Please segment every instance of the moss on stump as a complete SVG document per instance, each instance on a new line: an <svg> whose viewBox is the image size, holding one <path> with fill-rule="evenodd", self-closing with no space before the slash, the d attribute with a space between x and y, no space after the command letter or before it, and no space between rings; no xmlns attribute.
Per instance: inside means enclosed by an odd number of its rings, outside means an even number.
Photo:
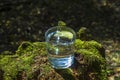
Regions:
<svg viewBox="0 0 120 80"><path fill-rule="evenodd" d="M95 41L82 41L78 39L75 42L75 62L70 68L59 70L53 69L50 65L48 61L45 46L45 42L32 42L34 43L28 42L23 42L18 48L18 49L15 54L9 54L9 52L2 53L0 56L0 80L108 80L106 79L105 64L104 54L104 49L101 44Z"/></svg>

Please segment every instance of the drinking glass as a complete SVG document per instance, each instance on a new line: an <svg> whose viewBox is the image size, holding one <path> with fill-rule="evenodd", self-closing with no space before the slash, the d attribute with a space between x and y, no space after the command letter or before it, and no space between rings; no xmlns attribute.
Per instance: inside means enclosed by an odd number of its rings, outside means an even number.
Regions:
<svg viewBox="0 0 120 80"><path fill-rule="evenodd" d="M46 44L48 56L48 59L52 67L58 69L64 69L70 67L74 62L74 42L76 38L76 34L75 34L74 30L68 27L56 26L57 27L53 27L47 30L45 34Z"/></svg>

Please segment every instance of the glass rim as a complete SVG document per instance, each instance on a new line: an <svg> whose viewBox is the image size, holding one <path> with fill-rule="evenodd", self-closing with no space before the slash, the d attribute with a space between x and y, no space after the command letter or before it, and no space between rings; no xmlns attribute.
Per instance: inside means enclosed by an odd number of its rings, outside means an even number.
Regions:
<svg viewBox="0 0 120 80"><path fill-rule="evenodd" d="M58 27L61 27L62 30L64 27L65 31L67 30L70 30L70 33L71 31L74 37L72 38L76 39L76 33L75 32L72 28L65 26L66 27L62 26L56 26L49 28L45 33L45 39L46 39L50 31L54 30L54 28L57 32ZM64 31L64 30L63 29L63 31Z"/></svg>
<svg viewBox="0 0 120 80"><path fill-rule="evenodd" d="M64 27L65 26L55 26L50 28L45 32L45 38L46 38L49 32L55 29L57 32L58 28L59 27L61 27L61 29L65 29L66 30L62 30L60 31L65 31L70 30L70 33L71 31L74 36L76 39L76 34L74 30L71 28L66 26Z"/></svg>

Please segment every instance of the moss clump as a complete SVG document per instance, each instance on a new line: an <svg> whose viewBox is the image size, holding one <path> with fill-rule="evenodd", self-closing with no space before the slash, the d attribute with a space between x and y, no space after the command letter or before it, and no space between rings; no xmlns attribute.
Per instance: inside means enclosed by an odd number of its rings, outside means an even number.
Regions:
<svg viewBox="0 0 120 80"><path fill-rule="evenodd" d="M27 77L31 77L30 76L33 71L32 70L32 65L34 62L34 60L35 56L39 55L44 56L46 55L45 50L45 43L43 42L36 42L32 43L28 42L23 42L18 48L18 49L14 55L7 54L7 55L5 54L1 54L0 57L0 67L4 72L4 80L10 80L17 79L17 76L18 72L23 71L25 71L27 76Z"/></svg>
<svg viewBox="0 0 120 80"><path fill-rule="evenodd" d="M84 49L88 51L88 49L91 53L92 52L95 54L97 52L99 54L103 56L101 57L105 57L105 51L102 45L99 43L93 40L89 41L83 41L79 39L76 39L75 43L75 47L76 51L80 51L78 50ZM83 51L85 50L81 50ZM91 50L92 50L92 51L91 51ZM95 52L94 52L94 51L95 51Z"/></svg>
<svg viewBox="0 0 120 80"><path fill-rule="evenodd" d="M86 70L87 72L91 72L93 75L94 73L95 79L102 80L106 80L105 64L105 59L103 55L105 55L105 53L103 49L104 49L102 45L99 43L95 41L84 41L77 39L75 42L75 49L76 47L75 53L78 54L82 55L83 57L83 61L82 59L84 65L85 63L86 66Z"/></svg>

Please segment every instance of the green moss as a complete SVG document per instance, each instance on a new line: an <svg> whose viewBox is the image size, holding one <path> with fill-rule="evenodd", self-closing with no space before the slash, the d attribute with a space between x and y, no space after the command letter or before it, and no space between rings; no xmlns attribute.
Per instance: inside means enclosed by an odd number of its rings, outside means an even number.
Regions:
<svg viewBox="0 0 120 80"><path fill-rule="evenodd" d="M52 69L52 68L49 64L45 65L47 64L41 64L40 68L41 66L42 68L40 69L44 70L42 71L42 75L47 75Z"/></svg>
<svg viewBox="0 0 120 80"><path fill-rule="evenodd" d="M81 54L85 57L84 58L86 64L90 64L94 61L103 63L104 61L105 63L105 60L103 56L100 54L105 54L100 52L102 51L99 51L103 48L101 44L95 41L82 41L78 39L75 41L75 49L76 47L75 53L80 54Z"/></svg>
<svg viewBox="0 0 120 80"><path fill-rule="evenodd" d="M36 42L32 43L28 42L23 42L18 48L18 49L14 55L11 55L7 54L9 55L4 54L0 55L0 67L4 72L4 79L6 80L10 80L17 79L17 75L19 71L25 71L27 73L27 77L28 76L32 74L32 65L34 62L34 57L41 54L41 55L45 56L45 43L43 42Z"/></svg>
<svg viewBox="0 0 120 80"><path fill-rule="evenodd" d="M97 49L102 48L102 45L99 43L93 40L91 41L83 41L79 39L76 39L75 44L76 49L78 50L82 48L83 49Z"/></svg>
<svg viewBox="0 0 120 80"><path fill-rule="evenodd" d="M47 56L46 49L46 43L44 42L35 42L33 43L34 47L33 50L34 48L34 52L36 52L36 54L43 56Z"/></svg>
<svg viewBox="0 0 120 80"><path fill-rule="evenodd" d="M84 41L77 39L75 42L75 49L76 47L75 53L78 54L82 55L83 57L84 64L86 64L87 65L86 70L91 71L96 75L96 80L98 78L100 80L105 80L106 76L105 73L106 75L105 68L105 59L102 54L106 54L104 53L106 52L102 51L103 49L102 45L99 43L95 41ZM92 70L89 70L90 69Z"/></svg>
<svg viewBox="0 0 120 80"><path fill-rule="evenodd" d="M16 61L15 56L9 55L1 55L2 57L0 60L1 69L4 71L4 79L7 80L11 80L16 79L16 75L18 71L16 65L17 67L17 62L14 61ZM17 56L16 55L16 57L17 57Z"/></svg>
<svg viewBox="0 0 120 80"><path fill-rule="evenodd" d="M54 70L50 65L48 62L47 57L46 51L46 47L45 42L32 42L34 43L28 42L23 42L18 48L18 49L15 54L1 54L0 57L0 69L4 71L4 80L16 80L19 73L19 72L24 71L26 74L26 78L31 80L35 80L38 79L34 77L38 77L40 79L48 79L50 80L55 79L55 80L59 78L59 79L63 80L63 77L65 80L70 79L75 80L79 79L83 71L81 73L82 67L80 70L80 67L81 65L76 64L78 68L75 68L75 70L71 68L60 70ZM100 80L105 80L105 68L104 70L105 64L105 60L103 56L101 54L101 49L103 48L101 44L95 41L84 41L77 39L75 42L75 54L78 54L83 55L83 60L85 65L88 65L82 70L90 72L88 71L90 70L88 69L92 69L89 71L92 73L97 77L93 77ZM39 71L36 73L34 72ZM75 72L76 71L78 72Z"/></svg>

